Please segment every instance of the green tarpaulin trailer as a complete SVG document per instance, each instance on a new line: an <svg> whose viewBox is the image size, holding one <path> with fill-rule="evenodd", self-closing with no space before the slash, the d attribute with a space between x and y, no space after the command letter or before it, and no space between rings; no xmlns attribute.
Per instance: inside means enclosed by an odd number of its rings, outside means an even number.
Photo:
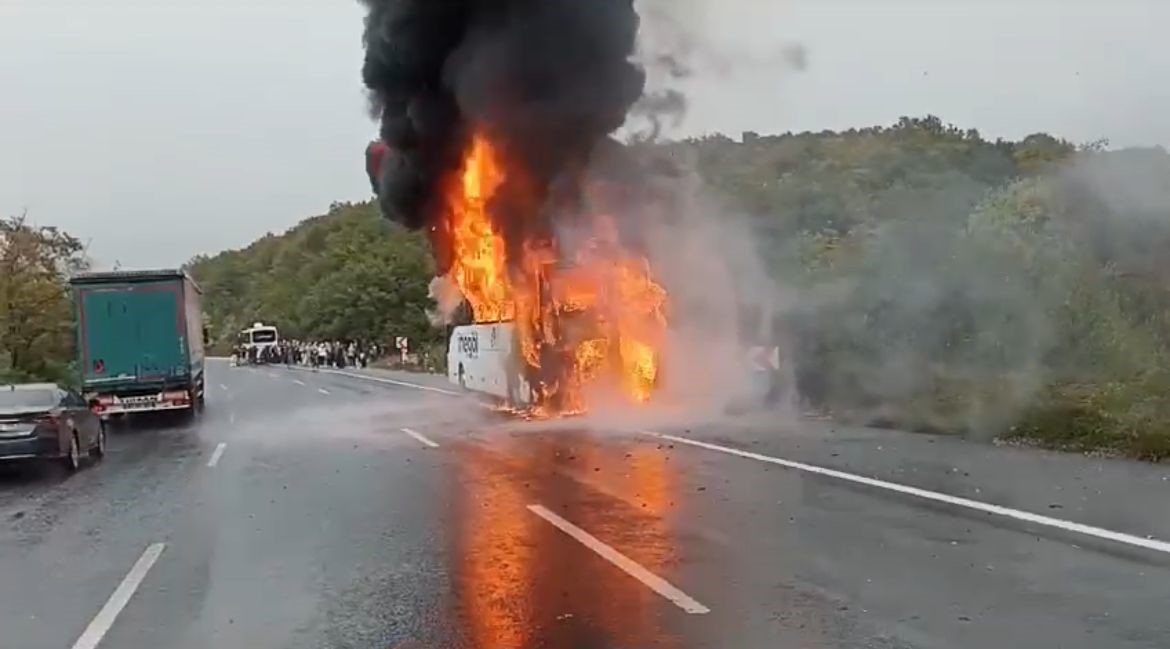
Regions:
<svg viewBox="0 0 1170 649"><path fill-rule="evenodd" d="M186 273L180 270L85 272L70 279L77 321L77 343L82 389L88 399L106 417L125 413L167 410L193 410L203 403L204 395L204 332L200 289Z"/></svg>

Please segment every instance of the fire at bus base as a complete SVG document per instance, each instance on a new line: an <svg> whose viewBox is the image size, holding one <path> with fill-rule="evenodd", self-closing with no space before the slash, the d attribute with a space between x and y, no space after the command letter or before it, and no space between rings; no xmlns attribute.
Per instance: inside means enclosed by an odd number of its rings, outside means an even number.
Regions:
<svg viewBox="0 0 1170 649"><path fill-rule="evenodd" d="M647 259L624 248L612 217L602 213L583 214L584 236L574 237L579 243L572 247L566 238L536 234L510 249L520 254L509 260L506 242L493 226L492 195L508 171L485 136L473 137L460 177L449 196L450 218L444 237L448 237L452 265L447 275L468 301L475 323L512 322L521 375L532 392L529 402L538 414L566 414L586 411L589 399L618 394L633 402L649 401L659 378L659 365L666 326L666 292L653 280Z"/></svg>
<svg viewBox="0 0 1170 649"><path fill-rule="evenodd" d="M458 174L446 190L444 219L428 231L438 259L449 259L448 271L435 284L457 290L459 298L467 302L473 324L458 327L452 332L448 367L451 380L466 388L494 395L532 417L547 417L587 412L591 399L620 399L630 404L650 401L661 377L659 371L667 325L667 292L654 280L648 259L624 246L614 217L602 212L586 212L576 216L574 237L557 237L554 233L537 231L517 245L509 246L496 222L508 217L493 214L493 197L510 171L486 135L472 136ZM377 154L381 146L376 143L369 149Z"/></svg>
<svg viewBox="0 0 1170 649"><path fill-rule="evenodd" d="M381 125L380 137L367 148L367 172L384 216L428 235L440 277L441 306L466 301L473 325L456 328L451 340L451 377L466 386L504 396L534 417L583 413L604 399L646 404L660 385L669 300L629 224L629 205L611 197L590 168L599 149L623 147L611 138L644 92L646 73L633 60L639 21L632 0L549 0L544 2L471 0L437 3L414 0L362 0L367 7L363 77Z"/></svg>

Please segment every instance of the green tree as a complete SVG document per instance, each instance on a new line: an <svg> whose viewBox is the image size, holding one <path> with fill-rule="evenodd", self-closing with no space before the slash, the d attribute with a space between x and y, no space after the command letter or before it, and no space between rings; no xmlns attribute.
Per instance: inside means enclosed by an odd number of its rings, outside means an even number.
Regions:
<svg viewBox="0 0 1170 649"><path fill-rule="evenodd" d="M381 218L371 203L337 203L324 215L307 219L280 236L266 236L244 249L194 258L187 266L205 291L205 309L216 324L215 341L221 348L233 341L236 332L254 321L277 324L287 336L306 339L330 339L373 340L389 346L395 336L404 335L421 344L440 340L444 333L430 325L426 313L432 306L427 289L435 271L426 239Z"/></svg>
<svg viewBox="0 0 1170 649"><path fill-rule="evenodd" d="M70 369L74 345L68 277L87 267L83 246L79 240L55 227L33 225L22 215L0 220L0 380L9 381L44 380L72 382L74 378Z"/></svg>

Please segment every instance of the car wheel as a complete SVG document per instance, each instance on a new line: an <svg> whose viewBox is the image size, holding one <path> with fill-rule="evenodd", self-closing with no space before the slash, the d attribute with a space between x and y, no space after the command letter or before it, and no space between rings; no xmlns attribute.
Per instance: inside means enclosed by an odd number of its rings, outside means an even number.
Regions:
<svg viewBox="0 0 1170 649"><path fill-rule="evenodd" d="M99 459L105 456L107 451L107 429L106 425L103 421L100 426L97 442L95 446L90 451L90 456L95 459Z"/></svg>
<svg viewBox="0 0 1170 649"><path fill-rule="evenodd" d="M79 470L81 466L81 447L78 435L74 430L70 436L70 447L67 455L63 458L63 462L67 471L71 473Z"/></svg>

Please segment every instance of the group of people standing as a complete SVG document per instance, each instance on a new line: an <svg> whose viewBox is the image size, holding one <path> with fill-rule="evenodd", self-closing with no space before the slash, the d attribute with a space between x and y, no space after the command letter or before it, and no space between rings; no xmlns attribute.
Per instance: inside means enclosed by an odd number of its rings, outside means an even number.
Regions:
<svg viewBox="0 0 1170 649"><path fill-rule="evenodd" d="M293 340L283 340L273 345L236 350L237 359L244 359L251 364L261 363L310 366L316 368L336 368L357 367L364 368L378 358L382 350L378 344L354 341L326 341L312 342Z"/></svg>

